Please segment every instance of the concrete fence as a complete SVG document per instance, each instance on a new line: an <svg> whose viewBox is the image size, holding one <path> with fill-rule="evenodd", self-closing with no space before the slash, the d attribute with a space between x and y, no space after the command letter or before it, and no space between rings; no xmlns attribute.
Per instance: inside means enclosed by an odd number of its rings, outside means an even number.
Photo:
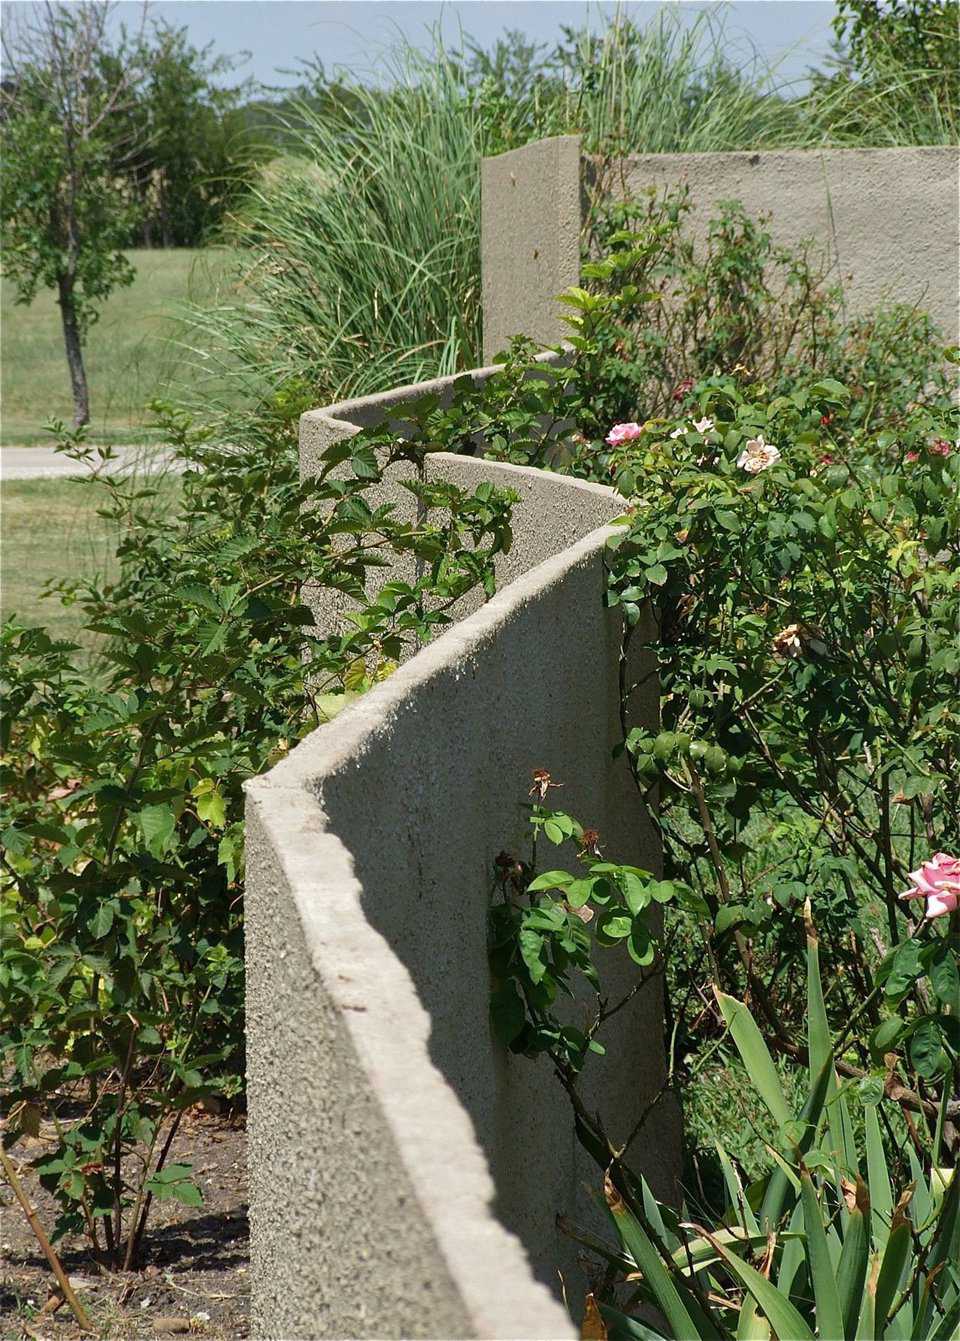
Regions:
<svg viewBox="0 0 960 1341"><path fill-rule="evenodd" d="M695 234L702 238L718 200L740 200L751 214L770 213L770 233L776 243L792 247L813 238L834 279L842 282L848 310L856 315L890 299L926 308L950 341L958 337L958 251L960 247L959 152L954 148L841 149L634 155L601 168L597 159L582 154L579 136L565 136L540 141L483 162L482 174L482 268L485 360L490 361L517 332L552 346L567 333L555 295L579 281L581 230L589 200L597 193L618 201L650 187L689 185Z"/></svg>
<svg viewBox="0 0 960 1341"><path fill-rule="evenodd" d="M485 480L517 490L514 548L501 564L499 593L487 603L460 611L460 620L247 789L247 983L253 1332L259 1338L376 1337L569 1337L577 1333L560 1301L562 1280L573 1302L583 1295L576 1245L555 1228L557 1212L597 1225L590 1191L600 1179L576 1143L570 1108L546 1061L514 1057L495 1044L488 1025L487 915L494 892L493 859L503 850L525 855L527 794L533 769L545 768L562 784L562 807L599 828L608 856L657 869L658 849L622 760L611 760L617 734L619 617L603 608L604 547L622 503L610 489L533 470L438 453L427 458L429 474L470 486ZM664 1077L661 986L654 979L610 1022L609 1055L590 1069L584 1101L603 1110L615 1139L624 1139ZM309 474L325 444L384 419L402 419L403 404L427 389L422 386L312 412L302 421L302 469ZM679 1143L677 1114L666 1100L653 1108L637 1160L660 1196L674 1193ZM609 951L606 972L612 992L627 990L638 970L623 955ZM654 726L658 701L652 688L643 719ZM575 854L561 848L549 864L569 863Z"/></svg>

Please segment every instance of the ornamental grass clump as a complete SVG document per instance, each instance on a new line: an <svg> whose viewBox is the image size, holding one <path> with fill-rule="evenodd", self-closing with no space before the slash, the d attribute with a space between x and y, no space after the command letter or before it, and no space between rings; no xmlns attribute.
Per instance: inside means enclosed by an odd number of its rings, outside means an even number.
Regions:
<svg viewBox="0 0 960 1341"><path fill-rule="evenodd" d="M217 404L224 435L234 434L237 410L283 388L299 388L317 405L471 368L481 362L480 171L482 158L551 135L582 133L586 150L610 159L623 152L692 152L813 142L776 75L747 43L733 44L724 23L704 13L689 23L666 11L644 28L619 18L598 35L571 29L555 53L500 51L499 57L445 48L438 31L428 52L400 40L379 54L376 82L339 82L307 69L304 93L280 114L276 135L283 146L227 222L223 240L234 249L235 267L216 303L192 308L186 318L194 371L207 372L196 401L206 417Z"/></svg>

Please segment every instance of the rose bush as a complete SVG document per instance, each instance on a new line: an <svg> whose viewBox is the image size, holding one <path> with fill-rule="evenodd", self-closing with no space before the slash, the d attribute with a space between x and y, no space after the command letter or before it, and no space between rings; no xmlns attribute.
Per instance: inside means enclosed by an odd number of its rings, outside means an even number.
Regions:
<svg viewBox="0 0 960 1341"><path fill-rule="evenodd" d="M504 378L479 417L492 454L615 484L626 501L622 532L610 543L608 603L624 617L621 700L624 746L639 789L664 840L667 883L684 894L666 904L666 931L653 959L668 978L670 1073L695 1124L711 1055L745 1063L728 1045L728 1014L705 1000L704 986L751 1005L752 1027L770 1053L761 1073L799 1076L811 1053L804 904L818 929L827 975L818 1029L835 1035L834 1069L850 1113L822 1135L807 1108L798 1120L811 1126L805 1145L780 1147L801 1184L812 1141L828 1178L811 1189L824 1226L845 1213L827 1187L856 1177L855 1130L871 1129L872 1170L903 1188L926 1186L920 1222L928 1229L942 1165L955 1166L960 1147L960 994L956 851L960 850L960 470L957 409L944 371L957 351L943 351L925 319L889 312L843 327L829 294L820 292L800 320L770 292L769 269L783 263L799 289L812 279L806 263L779 256L730 208L712 231L706 261L680 247L670 200L632 211L639 225L610 235L611 251L588 268L594 285L568 293L572 350L564 367L534 368L519 343L506 358ZM786 1287L806 1320L786 1334L751 1290L730 1293L731 1278L780 1266L780 1250L742 1224L742 1255L714 1280L752 1335L806 1335L810 1296ZM702 1253L704 1244L651 1231L651 1201L625 1174L614 1188L648 1235L650 1252L641 1264L640 1242L623 1240L634 1297L664 1305L653 1283L656 1255ZM718 1131L701 1127L688 1174L703 1214L740 1218L737 1179L761 1173L717 1157ZM933 1322L923 1296L924 1266L956 1240L956 1196L945 1221L914 1260L893 1314L913 1307L918 1335L948 1335L955 1322L957 1282L949 1276ZM632 705L654 673L661 685L661 730L652 734L632 722ZM618 1159L574 1104L580 1134L615 1177ZM710 1322L675 1335L724 1335L723 1316L710 1310ZM609 1317L613 1335L649 1335L636 1320ZM550 1055L566 1087L576 1086L561 1055ZM722 259L728 283L706 290ZM753 1122L734 1084L732 1108Z"/></svg>

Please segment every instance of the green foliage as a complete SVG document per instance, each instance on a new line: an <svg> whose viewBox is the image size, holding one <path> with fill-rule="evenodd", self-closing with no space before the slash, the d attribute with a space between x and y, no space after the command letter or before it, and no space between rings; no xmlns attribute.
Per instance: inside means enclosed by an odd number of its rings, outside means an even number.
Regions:
<svg viewBox="0 0 960 1341"><path fill-rule="evenodd" d="M960 1316L960 1185L955 1169L938 1168L935 1151L911 1152L911 1181L895 1189L886 1169L881 1129L899 1120L886 1099L865 1100L865 1159L850 1139L853 1094L838 1081L828 1034L815 1046L814 1021L825 1016L815 939L809 946L810 1061L804 1109L793 1113L779 1088L775 1069L750 1011L740 1001L719 995L719 1004L758 1098L769 1110L781 1133L765 1177L747 1188L725 1158L726 1204L722 1218L711 1226L654 1201L644 1183L614 1157L605 1175L605 1199L617 1246L598 1245L609 1266L600 1311L612 1341L630 1338L811 1338L944 1339L955 1336ZM631 1316L642 1305L644 1321Z"/></svg>
<svg viewBox="0 0 960 1341"><path fill-rule="evenodd" d="M549 135L578 133L583 136L585 150L608 159L629 152L697 152L804 142L805 128L797 109L778 84L775 69L765 66L756 50L731 62L732 39L723 16L704 11L687 24L665 11L643 27L618 14L600 33L564 25L562 42L553 50L525 42L520 34L510 32L488 53L469 42L467 72L483 122L485 153L499 153Z"/></svg>
<svg viewBox="0 0 960 1341"><path fill-rule="evenodd" d="M205 238L239 190L254 154L239 142L238 90L221 90L212 82L232 67L231 59L195 51L185 40L184 31L162 26L150 36L110 30L111 6L98 0L52 4L18 16L3 52L9 66L0 97L0 140L6 165L1 211L5 280L15 286L19 304L30 304L40 290L55 289L72 386L75 426L90 422L90 410L84 351L89 329L112 292L131 283L135 273L124 250L142 231L143 241L182 246Z"/></svg>
<svg viewBox="0 0 960 1341"><path fill-rule="evenodd" d="M790 392L799 381L850 379L855 420L868 429L881 413L886 427L895 427L906 404L944 395L945 377L940 366L941 344L926 315L898 306L852 321L845 317L841 285L830 282L812 239L791 250L772 243L768 216L750 217L738 202L720 202L701 242L695 240L691 227L689 190L681 187L594 211L590 250L581 272L586 288L565 295L581 384L589 380L590 403L582 415L582 431L604 436L609 423L670 415L684 402L691 383L718 373L735 374L741 383L766 387L772 394Z"/></svg>
<svg viewBox="0 0 960 1341"><path fill-rule="evenodd" d="M179 1113L213 1090L232 1096L242 1087L243 782L268 767L354 693L389 672L404 651L447 623L449 606L478 583L493 590L492 558L509 543L510 495L484 486L472 493L415 479L407 487L423 508L408 522L392 504L371 502L370 491L395 462L423 462L423 448L397 440L379 453L363 437L330 446L315 477L301 484L290 458L297 404L275 402L262 410L260 438L246 449L216 452L180 418L167 416L164 431L188 466L179 515L156 518L150 489L99 470L110 453L87 448L82 431L65 437L64 447L106 497L104 511L121 531L119 578L105 586L92 580L61 584L63 595L83 608L86 629L103 637L97 678L75 663L75 648L11 618L3 628L5 829L2 876L4 1021L0 1044L10 1143L44 1116L56 1125L57 1143L36 1165L62 1207L56 1233L84 1229L97 1249L101 1221L108 1263L128 1267L137 1261L152 1199L172 1196L196 1205L200 1194L185 1167L165 1163ZM351 599L353 610L340 634L317 630L303 600L306 585ZM391 555L410 556L418 576L376 587L376 577ZM61 1116L67 1099L82 1106L78 1121Z"/></svg>
<svg viewBox="0 0 960 1341"><path fill-rule="evenodd" d="M5 160L5 187L0 204L0 226L7 274L17 288L18 302L29 303L40 288L56 289L73 394L75 426L90 422L89 395L82 351L87 331L111 291L132 281L133 271L121 249L131 229L136 211L115 188L115 159L130 148L115 113L141 72L123 63L106 79L98 65L113 48L107 32L108 6L90 0L74 5L50 4L24 25L3 49L10 70L0 93L0 142Z"/></svg>
<svg viewBox="0 0 960 1341"><path fill-rule="evenodd" d="M182 348L176 312L185 302L206 303L229 283L234 260L225 249L209 247L199 251L185 249L142 249L125 254L136 275L131 284L113 291L102 306L97 322L87 331L83 349L90 382L91 441L127 445L155 442L157 429L147 405L161 393L169 395L172 384L185 389L201 378L199 356ZM4 412L0 426L0 445L26 445L50 441L42 426L52 418L70 419L73 407L60 312L49 291L39 291L30 306L17 305L14 283L0 275L0 319L5 333L3 362L0 371ZM6 480L2 486L5 493L15 485Z"/></svg>
<svg viewBox="0 0 960 1341"><path fill-rule="evenodd" d="M570 1087L591 1052L604 1053L598 1034L604 1023L624 1002L613 1006L600 995L600 980L592 955L594 945L623 948L640 970L649 969L658 955L657 935L649 910L677 896L681 889L641 868L601 860L596 844L597 836L566 813L534 805L529 818L533 829L533 856L529 866L504 853L496 862L502 900L493 907L490 918L491 1021L495 1036L513 1052L530 1057L546 1052ZM580 874L556 868L536 875L537 848L540 838L557 847L570 840L579 850ZM585 1031L565 1021L556 1013L559 994L572 998L583 984L595 994L595 1015ZM543 773L534 776L535 789L553 785Z"/></svg>
<svg viewBox="0 0 960 1341"><path fill-rule="evenodd" d="M811 117L821 122L830 140L836 143L889 145L928 144L955 145L960 124L960 14L955 0L842 0L832 23L841 47L833 76L815 75L813 92L809 100Z"/></svg>
<svg viewBox="0 0 960 1341"><path fill-rule="evenodd" d="M711 1034L688 984L702 962L704 935L719 984L755 996L774 1035L786 1037L799 1026L796 984L802 946L799 911L812 881L817 885L816 916L838 967L829 1002L836 1021L863 1004L865 1034L896 1012L902 1026L871 1051L861 1038L860 1075L894 1053L908 1083L940 1086L957 1049L953 1016L925 979L928 956L948 993L953 978L930 947L920 958L898 946L913 923L898 895L908 884L907 873L934 851L960 849L960 815L951 779L957 767L960 727L952 706L960 695L958 551L960 536L956 408L941 395L913 390L934 379L871 388L857 397L827 376L806 386L779 373L778 390L722 375L683 387L684 416L645 419L620 446L598 440L595 349L615 349L619 334L602 299L575 295L585 323L567 368L531 368L518 349L483 423L492 454L553 464L616 485L630 501L623 530L610 544L608 602L625 620L621 705L627 758L665 843L669 873L693 885L701 904L687 912L668 971L672 985L675 1058L682 1072ZM661 730L653 734L630 720L651 672L661 684Z"/></svg>
<svg viewBox="0 0 960 1341"><path fill-rule="evenodd" d="M712 943L721 966L728 955L752 978L744 945L767 945L778 984L763 983L764 1010L771 1025L790 1010L792 970L797 961L797 912L811 879L824 891L815 909L843 975L834 983L833 1002L839 1018L862 996L875 1025L884 1017L883 997L902 1011L907 994L918 1013L912 1027L948 1034L950 1020L914 985L924 972L920 961L897 959L897 974L871 949L879 916L891 955L911 923L896 895L908 885L907 872L932 850L960 848L960 816L951 779L957 767L960 727L951 707L960 692L957 457L932 450L957 435L953 411L915 410L899 433L864 437L837 386L821 383L787 397L747 396L725 379L710 379L697 405L710 427L650 425L657 447L647 453L644 436L629 443L622 472L642 481L628 528L611 553L610 604L624 611L627 645L658 667L662 688L662 732L628 731L627 748L643 793L660 795L659 820L673 863L693 876L714 927ZM781 459L751 478L741 465L748 441L776 443ZM931 1081L941 1068L936 1047L924 1056L900 1053L905 1065ZM751 859L765 833L773 840L758 864ZM821 420L829 414L829 453L825 453ZM627 717L634 687L625 686Z"/></svg>
<svg viewBox="0 0 960 1341"><path fill-rule="evenodd" d="M475 366L480 342L478 118L454 63L440 53L435 61L411 49L398 57L390 92L359 86L354 99L305 100L286 117L287 152L265 168L227 232L238 251L242 303L229 296L222 304L193 310L193 341L208 354L208 365L233 388L231 403L223 407L224 424L232 418L231 404L251 404L283 387L298 387L312 405Z"/></svg>
<svg viewBox="0 0 960 1341"><path fill-rule="evenodd" d="M136 206L135 227L126 241L129 246L194 247L203 245L219 227L251 179L260 149L247 129L243 106L252 91L249 81L228 87L222 82L235 71L243 58L214 53L212 43L199 50L189 43L186 30L158 20L149 32L126 44L117 52L98 52L102 78L109 85L116 82L120 68L127 63L144 70L144 78L112 116L123 130L114 132L115 141L123 141L112 165L117 181Z"/></svg>
<svg viewBox="0 0 960 1341"><path fill-rule="evenodd" d="M95 318L99 306L116 286L130 283L134 274L121 249L127 243L136 210L113 190L113 161L123 148L115 138L116 125L109 115L114 86L90 77L85 83L82 110L74 105L79 101L80 62L88 55L89 36L84 29L82 15L62 5L52 10L53 39L71 54L75 68L26 63L4 87L0 135L5 163L1 221L5 273L17 286L20 303L29 303L39 288L57 288L65 276L70 277L75 313L82 333Z"/></svg>
<svg viewBox="0 0 960 1341"><path fill-rule="evenodd" d="M948 103L933 97L931 80L952 80L954 61L926 73L900 61L895 70L862 79L844 75L821 80L811 95L798 98L754 52L732 58L745 47L713 12L686 19L666 10L643 28L618 16L598 34L571 28L552 52L510 32L487 52L465 38L462 51L446 51L438 39L428 55L400 42L385 57L379 87L347 82L310 65L300 97L278 104L272 127L263 104L249 112L262 123L256 134L280 147L280 156L264 170L228 232L245 253L240 277L248 302L225 301L214 310L193 313L198 348L217 352L210 366L230 380L236 400L256 400L266 389L305 378L316 403L451 372L480 362L481 306L479 239L480 159L550 135L581 134L587 152L598 156L589 182L598 199L608 187L610 166L621 154L877 144L956 143L956 121ZM785 295L792 306L802 298L793 288Z"/></svg>

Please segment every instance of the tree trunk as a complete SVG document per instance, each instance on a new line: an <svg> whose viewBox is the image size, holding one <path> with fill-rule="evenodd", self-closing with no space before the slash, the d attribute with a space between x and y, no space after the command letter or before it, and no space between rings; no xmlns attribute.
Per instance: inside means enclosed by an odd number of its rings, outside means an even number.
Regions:
<svg viewBox="0 0 960 1341"><path fill-rule="evenodd" d="M70 373L74 407L74 427L85 426L90 420L88 384L83 359L82 344L74 297L73 277L61 274L58 278L59 299L66 355Z"/></svg>

